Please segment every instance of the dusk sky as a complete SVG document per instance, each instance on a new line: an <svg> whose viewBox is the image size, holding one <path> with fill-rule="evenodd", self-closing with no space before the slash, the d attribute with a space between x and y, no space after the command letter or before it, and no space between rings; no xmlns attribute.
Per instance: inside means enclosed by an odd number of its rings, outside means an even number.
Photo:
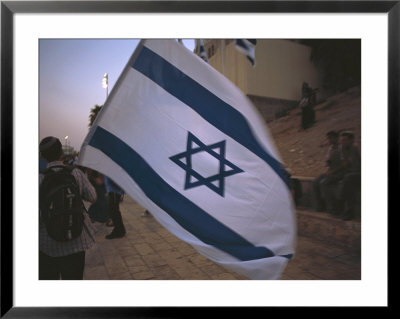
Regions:
<svg viewBox="0 0 400 319"><path fill-rule="evenodd" d="M105 73L108 73L109 81L109 92L110 92L140 40L127 39L42 39L39 44L39 136L39 140L51 135L59 138L61 142L65 143L64 137L68 135L68 143L78 152L88 131L89 116L90 110L97 104L102 106L106 98L106 90L102 86L102 79ZM183 40L184 45L190 50L194 50L194 40Z"/></svg>

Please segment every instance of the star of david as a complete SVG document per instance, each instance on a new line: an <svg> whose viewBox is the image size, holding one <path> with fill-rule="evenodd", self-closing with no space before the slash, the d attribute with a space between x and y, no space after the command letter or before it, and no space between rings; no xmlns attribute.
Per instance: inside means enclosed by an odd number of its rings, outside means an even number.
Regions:
<svg viewBox="0 0 400 319"><path fill-rule="evenodd" d="M214 144L206 145L203 143L195 136L192 133L188 132L186 151L183 152L170 157L173 162L186 171L184 190L203 185L206 186L218 194L223 197L224 193L225 178L244 171L239 168L225 158L225 154L226 140ZM217 166L219 164L218 173L205 177L199 172L194 169L192 163L193 163L192 156L201 152L206 152L217 161ZM204 165L208 165L210 163L203 163Z"/></svg>

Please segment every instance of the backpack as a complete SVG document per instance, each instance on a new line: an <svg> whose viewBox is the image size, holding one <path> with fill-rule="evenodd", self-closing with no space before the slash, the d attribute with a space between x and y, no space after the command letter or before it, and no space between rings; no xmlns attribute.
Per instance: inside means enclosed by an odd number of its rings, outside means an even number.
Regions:
<svg viewBox="0 0 400 319"><path fill-rule="evenodd" d="M76 238L81 234L84 224L84 218L83 211L85 208L82 201L77 183L72 173L73 167L59 166L53 166L43 171L44 178L40 186L39 193L39 203L41 220L42 220L50 237L55 240L61 242L69 241Z"/></svg>

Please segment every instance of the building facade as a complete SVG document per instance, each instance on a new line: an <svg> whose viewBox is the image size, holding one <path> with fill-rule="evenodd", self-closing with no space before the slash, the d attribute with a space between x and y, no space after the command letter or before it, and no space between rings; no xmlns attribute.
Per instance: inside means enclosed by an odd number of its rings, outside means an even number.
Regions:
<svg viewBox="0 0 400 319"><path fill-rule="evenodd" d="M321 81L320 75L317 69L310 59L312 48L293 40L279 39L258 39L255 51L255 59L256 63L254 67L243 53L237 50L233 39L211 39L203 41L210 64L235 84L253 103L259 110L265 119L269 121L281 116L298 105L301 95L302 82L307 81L312 88L320 87ZM195 54L200 54L199 41L196 41ZM318 97L322 98L321 91Z"/></svg>

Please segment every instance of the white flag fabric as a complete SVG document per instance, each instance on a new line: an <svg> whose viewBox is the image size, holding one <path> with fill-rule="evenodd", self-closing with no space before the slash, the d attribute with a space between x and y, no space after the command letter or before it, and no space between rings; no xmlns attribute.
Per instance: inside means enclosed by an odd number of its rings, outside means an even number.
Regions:
<svg viewBox="0 0 400 319"><path fill-rule="evenodd" d="M239 39L235 40L235 45L236 49L245 54L250 62L251 62L252 66L255 66L256 63L255 58L255 47L257 43L257 39Z"/></svg>
<svg viewBox="0 0 400 319"><path fill-rule="evenodd" d="M136 49L88 134L80 151L79 164L97 170L114 180L135 200L144 207L169 231L192 246L201 254L217 263L252 279L278 279L294 252L296 233L294 207L277 151L262 119L245 95L228 80L200 58L174 40L142 40Z"/></svg>

